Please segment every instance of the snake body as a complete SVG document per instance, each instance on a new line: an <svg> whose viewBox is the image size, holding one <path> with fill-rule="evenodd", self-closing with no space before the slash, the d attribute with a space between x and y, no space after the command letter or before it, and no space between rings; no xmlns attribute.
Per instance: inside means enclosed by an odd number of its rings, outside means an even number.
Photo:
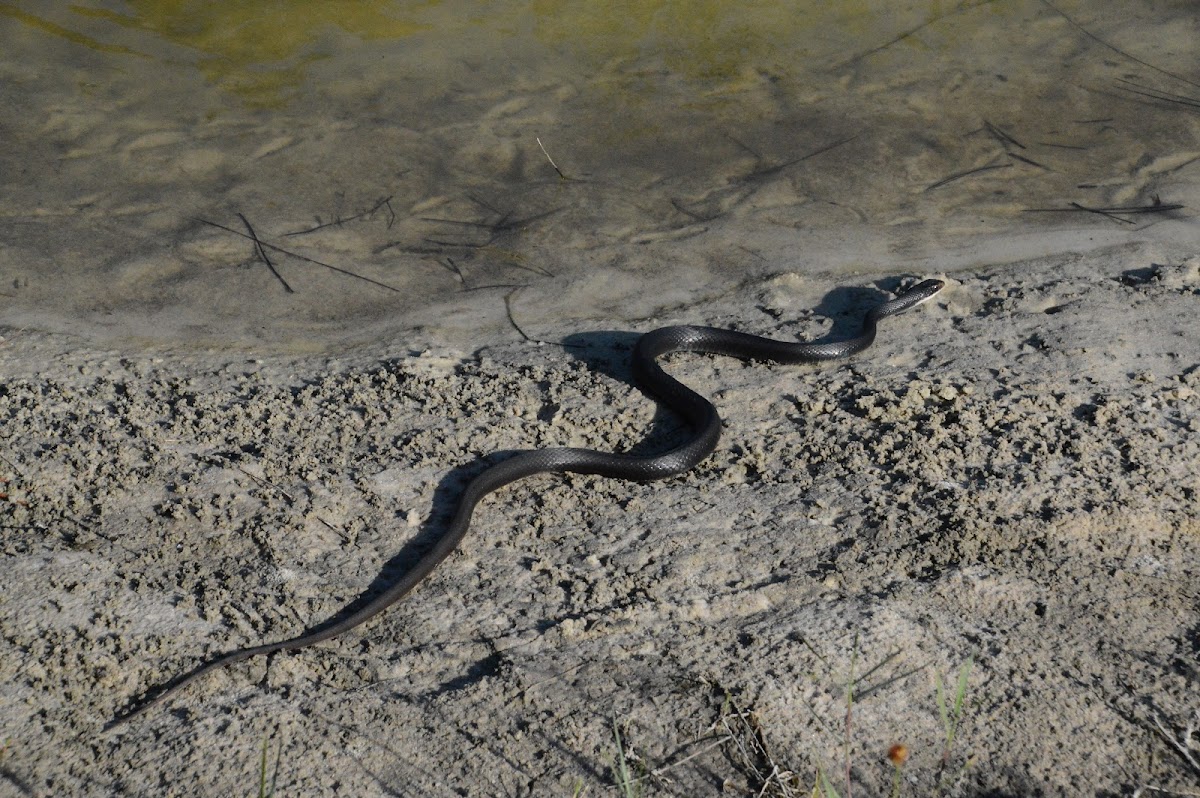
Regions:
<svg viewBox="0 0 1200 798"><path fill-rule="evenodd" d="M469 483L462 494L453 518L443 536L403 577L349 615L312 632L281 641L241 649L209 659L109 725L122 723L163 701L212 670L261 655L307 647L342 634L370 620L410 592L456 549L467 533L474 509L484 496L508 484L536 474L572 472L639 481L658 480L686 472L706 458L718 444L722 422L713 403L667 374L656 361L662 356L678 352L700 352L787 364L820 362L848 357L869 347L875 339L878 321L927 301L945 286L941 280L926 280L894 298L875 307L866 314L859 336L843 341L815 343L784 342L725 329L700 326L670 326L651 331L638 338L632 357L632 372L639 385L684 418L695 431L695 436L675 448L656 456L638 456L577 448L551 448L521 452L483 471Z"/></svg>

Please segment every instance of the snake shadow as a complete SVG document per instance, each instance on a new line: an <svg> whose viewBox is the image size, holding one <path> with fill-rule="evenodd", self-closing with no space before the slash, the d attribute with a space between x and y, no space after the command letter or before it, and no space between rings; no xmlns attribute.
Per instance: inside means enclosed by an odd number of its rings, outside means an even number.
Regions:
<svg viewBox="0 0 1200 798"><path fill-rule="evenodd" d="M307 630L306 634L320 631L339 622L369 603L373 597L395 583L439 540L457 507L460 496L469 481L487 469L523 451L514 449L495 451L468 463L452 468L440 481L434 491L430 516L423 522L418 532L387 562L364 592L331 618ZM633 349L642 332L599 330L568 335L558 343L568 355L583 363L591 370L641 390L633 376L630 362ZM813 311L832 320L832 329L819 341L837 341L854 337L859 333L865 311L881 302L881 290L869 288L838 288L829 292ZM656 454L668 449L689 433L682 421L674 412L662 406L653 396L646 394L647 400L656 403L657 411L646 434L627 451L632 454ZM901 284L901 278L887 278L877 283L883 291L896 292ZM468 676L484 677L488 668L481 664L483 670ZM555 621L547 619L545 625L552 626Z"/></svg>

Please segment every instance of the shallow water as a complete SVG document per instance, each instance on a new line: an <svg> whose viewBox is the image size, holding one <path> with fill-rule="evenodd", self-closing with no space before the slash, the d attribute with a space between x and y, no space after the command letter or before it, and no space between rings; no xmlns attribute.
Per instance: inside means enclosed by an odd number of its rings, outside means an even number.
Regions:
<svg viewBox="0 0 1200 798"><path fill-rule="evenodd" d="M796 272L819 294L833 283L863 283L887 274L921 275L1133 240L1155 240L1193 246L1200 240L1191 209L1200 204L1200 77L1195 16L1187 3L1046 2L809 4L751 3L361 3L335 13L318 4L92 3L0 3L0 133L5 190L0 195L0 325L69 333L110 346L330 351L383 340L411 350L433 343L468 348L518 335L515 323L534 338L680 315L690 304L767 273Z"/></svg>

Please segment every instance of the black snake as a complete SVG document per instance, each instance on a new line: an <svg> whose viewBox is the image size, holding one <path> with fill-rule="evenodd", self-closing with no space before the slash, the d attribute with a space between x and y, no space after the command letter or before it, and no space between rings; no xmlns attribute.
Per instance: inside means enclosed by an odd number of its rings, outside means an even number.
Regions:
<svg viewBox="0 0 1200 798"><path fill-rule="evenodd" d="M463 492L454 516L443 536L402 578L349 615L323 628L294 638L237 650L212 658L110 724L117 725L159 703L209 671L259 655L302 648L342 634L370 620L410 592L456 549L466 534L475 507L484 496L512 482L539 473L571 472L640 481L658 480L691 470L717 447L722 423L715 407L708 400L669 375L657 364L658 357L677 352L699 352L788 364L817 362L843 358L863 351L875 341L877 322L927 301L945 286L941 280L925 280L893 299L869 310L859 335L846 341L822 343L784 342L725 329L697 326L674 326L657 329L639 337L633 353L632 372L639 385L686 419L696 433L691 439L665 453L653 456L638 456L576 448L551 448L521 452L483 471L471 481Z"/></svg>

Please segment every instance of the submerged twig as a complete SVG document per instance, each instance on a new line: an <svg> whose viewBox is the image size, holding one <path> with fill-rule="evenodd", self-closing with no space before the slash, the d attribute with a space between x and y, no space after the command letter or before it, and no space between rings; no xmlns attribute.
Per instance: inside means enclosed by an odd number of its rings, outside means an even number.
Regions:
<svg viewBox="0 0 1200 798"><path fill-rule="evenodd" d="M709 215L707 216L696 213L684 207L678 199L672 198L670 201L673 207L681 213L690 218L693 222L700 223L706 223L711 221L716 218L716 215Z"/></svg>
<svg viewBox="0 0 1200 798"><path fill-rule="evenodd" d="M984 123L985 129L1003 144L1011 144L1021 149L1026 149L1026 146L1021 143L1005 131L989 121L985 120Z"/></svg>
<svg viewBox="0 0 1200 798"><path fill-rule="evenodd" d="M535 137L535 140L549 162L561 179L566 180L570 180L557 165L542 143L539 137Z"/></svg>
<svg viewBox="0 0 1200 798"><path fill-rule="evenodd" d="M424 242L442 247L450 247L481 250L490 247L505 233L523 228L560 212L562 208L555 208L529 216L514 218L511 211L499 215L500 219L494 222L455 219L440 217L420 217L420 221L474 228L487 231L489 235L485 241L454 240L425 236ZM513 264L544 276L554 276L547 270Z"/></svg>
<svg viewBox="0 0 1200 798"><path fill-rule="evenodd" d="M293 289L277 270L271 260L267 255L262 242L258 237L253 228L244 215L239 212L237 215L243 222L248 232L248 236L254 243L256 253L288 293L295 293Z"/></svg>
<svg viewBox="0 0 1200 798"><path fill-rule="evenodd" d="M1196 87L1200 88L1200 82L1193 81L1158 67L1118 48L1095 35L1047 0L1041 0L1042 3L1064 19L1083 34L1097 43L1140 65L1171 78Z"/></svg>
<svg viewBox="0 0 1200 798"><path fill-rule="evenodd" d="M346 218L339 217L330 222L324 223L319 223L315 226L307 229L283 233L285 237L304 235L332 226L338 226L362 218L371 216L382 207L387 207L390 215L387 225L388 230L392 227L396 219L396 215L389 202L393 197L389 195L379 201L370 209Z"/></svg>
<svg viewBox="0 0 1200 798"><path fill-rule="evenodd" d="M1160 213L1182 209L1185 205L1177 203L1162 203L1159 197L1155 196L1151 204L1138 206L1092 207L1086 206L1076 202L1071 202L1070 207L1060 208L1035 208L1023 209L1023 212L1058 213L1071 213L1082 212L1098 214L1125 224L1135 224L1132 220L1122 218L1118 214L1134 215Z"/></svg>
<svg viewBox="0 0 1200 798"><path fill-rule="evenodd" d="M197 217L193 217L197 221L240 236L254 240L260 249L269 249L330 270L374 285L396 293L402 293L400 289L379 281L353 272L282 248L259 239L255 236L246 234L221 224Z"/></svg>
<svg viewBox="0 0 1200 798"><path fill-rule="evenodd" d="M1010 162L1007 163L991 164L979 167L962 172L953 174L926 187L923 191L928 192L947 184L969 176L988 171L1006 168L1011 168L1013 164Z"/></svg>
<svg viewBox="0 0 1200 798"><path fill-rule="evenodd" d="M825 153L852 141L858 138L862 134L855 134L828 144L775 167L770 167L765 171L778 171Z"/></svg>
<svg viewBox="0 0 1200 798"><path fill-rule="evenodd" d="M466 279L464 274L458 265L451 257L446 257L444 263L439 260L438 263L443 266L457 277L461 285L466 287Z"/></svg>
<svg viewBox="0 0 1200 798"><path fill-rule="evenodd" d="M1034 160L1012 152L1008 152L1008 155L1012 158L1035 167L1048 171L1052 171L1050 168Z"/></svg>
<svg viewBox="0 0 1200 798"><path fill-rule="evenodd" d="M991 0L977 0L977 2L960 4L949 12L932 18L901 33L890 40L835 65L835 68L841 69L869 57L913 36L922 30L949 17L991 2Z"/></svg>
<svg viewBox="0 0 1200 798"><path fill-rule="evenodd" d="M1117 79L1117 88L1131 93L1165 102L1178 104L1186 107L1200 109L1200 99L1181 94L1156 89L1140 85L1125 79Z"/></svg>

